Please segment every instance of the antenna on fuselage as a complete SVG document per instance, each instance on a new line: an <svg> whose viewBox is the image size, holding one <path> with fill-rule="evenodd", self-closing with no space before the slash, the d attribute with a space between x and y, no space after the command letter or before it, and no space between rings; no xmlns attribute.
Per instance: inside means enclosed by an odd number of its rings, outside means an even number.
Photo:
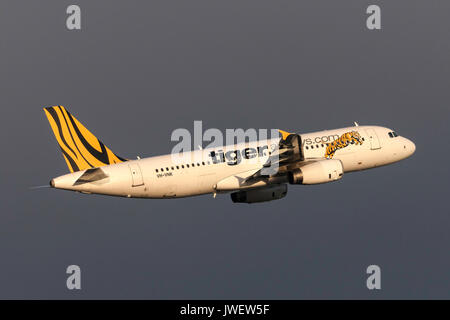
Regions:
<svg viewBox="0 0 450 320"><path fill-rule="evenodd" d="M359 126L359 124L355 121L354 120L354 125L357 126Z"/></svg>

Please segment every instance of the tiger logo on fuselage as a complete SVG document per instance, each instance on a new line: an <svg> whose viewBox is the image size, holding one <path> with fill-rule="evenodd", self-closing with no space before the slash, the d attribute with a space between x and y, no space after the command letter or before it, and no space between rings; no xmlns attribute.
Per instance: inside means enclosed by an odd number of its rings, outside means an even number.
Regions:
<svg viewBox="0 0 450 320"><path fill-rule="evenodd" d="M335 140L332 142L327 144L326 150L325 153L325 158L332 159L336 151L343 148L347 147L349 144L353 143L357 144L362 145L363 141L360 135L357 131L351 131L343 134L338 138L340 139Z"/></svg>

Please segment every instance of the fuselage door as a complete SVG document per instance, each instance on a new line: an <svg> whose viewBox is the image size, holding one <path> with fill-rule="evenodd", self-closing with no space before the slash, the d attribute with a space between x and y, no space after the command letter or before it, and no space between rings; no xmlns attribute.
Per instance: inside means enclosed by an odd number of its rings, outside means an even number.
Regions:
<svg viewBox="0 0 450 320"><path fill-rule="evenodd" d="M138 164L139 163L131 163L127 166L129 166L131 174L132 180L132 187L135 187L144 185L144 182L141 170Z"/></svg>
<svg viewBox="0 0 450 320"><path fill-rule="evenodd" d="M380 149L381 147L379 139L374 129L370 128L369 128L365 130L368 136L370 142L371 148L371 150Z"/></svg>

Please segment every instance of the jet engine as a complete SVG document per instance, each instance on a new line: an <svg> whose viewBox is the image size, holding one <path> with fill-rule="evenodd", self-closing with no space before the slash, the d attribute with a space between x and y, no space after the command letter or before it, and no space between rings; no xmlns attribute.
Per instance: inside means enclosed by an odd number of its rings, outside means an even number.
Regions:
<svg viewBox="0 0 450 320"><path fill-rule="evenodd" d="M288 172L288 180L290 184L318 184L330 182L341 179L343 175L343 168L342 164L340 160L332 159L326 159L312 162Z"/></svg>
<svg viewBox="0 0 450 320"><path fill-rule="evenodd" d="M277 185L263 188L244 191L235 192L231 194L231 198L233 202L238 203L252 203L268 201L280 199L286 196L287 192L287 187L286 183L281 185Z"/></svg>

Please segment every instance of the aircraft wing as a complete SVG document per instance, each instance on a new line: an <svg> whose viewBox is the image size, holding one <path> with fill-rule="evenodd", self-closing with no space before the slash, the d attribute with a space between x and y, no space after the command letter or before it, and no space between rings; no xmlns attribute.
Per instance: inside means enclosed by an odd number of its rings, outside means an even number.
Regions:
<svg viewBox="0 0 450 320"><path fill-rule="evenodd" d="M266 186L269 184L286 182L286 172L291 169L300 166L300 163L304 164L301 148L301 139L299 135L279 130L282 136L278 144L270 153L268 159L261 168L259 168L243 172L226 178L218 182L215 188L218 191L227 191L246 188L256 188Z"/></svg>
<svg viewBox="0 0 450 320"><path fill-rule="evenodd" d="M282 136L279 143L271 153L265 164L258 170L246 178L245 182L249 183L258 179L272 177L286 173L290 169L300 166L304 161L301 145L301 139L300 135L293 133L289 133L283 130L279 130Z"/></svg>

